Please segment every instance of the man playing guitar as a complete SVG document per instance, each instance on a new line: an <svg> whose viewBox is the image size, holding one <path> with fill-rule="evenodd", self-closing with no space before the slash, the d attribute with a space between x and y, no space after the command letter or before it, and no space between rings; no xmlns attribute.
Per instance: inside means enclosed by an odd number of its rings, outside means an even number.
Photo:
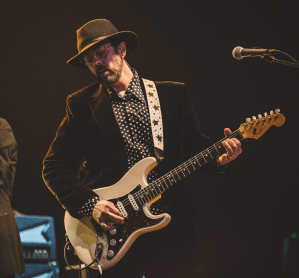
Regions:
<svg viewBox="0 0 299 278"><path fill-rule="evenodd" d="M68 61L70 65L81 68L88 68L97 77L98 82L76 92L67 98L66 114L44 160L43 175L45 183L72 217L79 219L83 217L92 217L104 230L114 231L117 225L123 225L125 221L124 213L112 202L101 198L92 189L110 186L116 183L138 162L147 157L155 157L160 163L148 173L147 180L149 184L164 174L209 146L209 140L201 132L191 98L184 84L173 82L158 82L148 83L139 76L136 70L130 67L125 59L137 46L138 38L135 33L127 31L119 32L108 20L97 19L87 23L77 31L78 54ZM172 219L166 227L160 230L141 235L117 264L103 271L104 277L120 277L141 278L144 274L146 278L185 277L202 277L198 269L201 263L196 224L190 202L184 187L180 181L181 185L177 185L165 192L160 200L152 204L150 209L152 214L157 215L163 212L169 213ZM231 169L233 160L242 152L240 140L233 138L222 142L227 152L206 163L199 171L217 173L228 173ZM157 92L156 104L151 104L152 93L147 94L146 89L154 86ZM89 269L90 277L99 277L99 271ZM226 137L231 134L230 129L224 129ZM79 166L79 175L75 175Z"/></svg>

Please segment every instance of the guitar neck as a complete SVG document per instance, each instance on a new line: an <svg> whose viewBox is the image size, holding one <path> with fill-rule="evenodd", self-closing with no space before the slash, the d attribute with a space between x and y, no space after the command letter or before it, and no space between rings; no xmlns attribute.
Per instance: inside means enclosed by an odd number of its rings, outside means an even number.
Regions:
<svg viewBox="0 0 299 278"><path fill-rule="evenodd" d="M226 153L226 149L223 147L222 142L229 138L236 138L239 140L245 139L238 128L237 130L227 137L222 139L201 152L197 154L190 159L185 162L164 175L145 188L139 191L136 197L141 205L151 200L165 191L173 185L180 181L192 173L205 165L214 159L219 155Z"/></svg>

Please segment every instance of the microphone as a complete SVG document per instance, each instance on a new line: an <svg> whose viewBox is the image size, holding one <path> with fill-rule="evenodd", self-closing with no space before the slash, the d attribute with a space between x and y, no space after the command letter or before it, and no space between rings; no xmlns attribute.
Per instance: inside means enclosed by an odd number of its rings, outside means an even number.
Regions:
<svg viewBox="0 0 299 278"><path fill-rule="evenodd" d="M236 59L240 60L244 58L245 57L254 57L263 55L267 55L271 54L274 55L282 52L280 50L270 49L258 49L254 48L252 49L248 49L238 46L234 48L232 52L232 56Z"/></svg>

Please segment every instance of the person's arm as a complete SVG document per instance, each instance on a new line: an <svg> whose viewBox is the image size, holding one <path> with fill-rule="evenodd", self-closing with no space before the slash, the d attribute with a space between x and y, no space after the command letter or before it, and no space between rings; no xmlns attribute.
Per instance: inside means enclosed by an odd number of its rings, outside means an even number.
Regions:
<svg viewBox="0 0 299 278"><path fill-rule="evenodd" d="M76 118L75 107L72 98L68 96L66 106L66 114L57 131L56 136L50 147L46 156L43 162L43 178L47 186L60 202L64 208L66 208L73 217L80 218L84 216L78 213L79 209L90 199L98 196L91 189L85 186L83 182L76 177L75 173L81 162L83 154L82 149L82 136L80 132L78 119Z"/></svg>
<svg viewBox="0 0 299 278"><path fill-rule="evenodd" d="M76 109L71 97L68 97L67 101L66 114L62 122L57 131L56 136L44 160L43 174L43 178L47 186L60 202L65 209L75 218L81 218L85 216L93 217L104 229L114 229L115 227L107 223L123 224L123 219L120 213L111 202L104 200L100 200L98 195L77 178L75 174L79 166L83 156L82 145L82 137L80 132L78 120L76 118Z"/></svg>

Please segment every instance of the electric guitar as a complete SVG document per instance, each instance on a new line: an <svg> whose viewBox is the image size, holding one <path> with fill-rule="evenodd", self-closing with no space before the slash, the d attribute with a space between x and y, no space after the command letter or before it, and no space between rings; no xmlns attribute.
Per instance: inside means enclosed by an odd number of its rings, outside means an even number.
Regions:
<svg viewBox="0 0 299 278"><path fill-rule="evenodd" d="M236 138L240 140L247 138L253 138L257 139L263 135L272 125L279 127L284 124L285 119L278 109L275 112L271 111L270 115L264 114L265 116L260 115L252 119L248 118L239 128L227 137L222 139L196 155L174 169L148 185L147 180L147 175L158 163L155 158L151 157L145 158L137 163L124 175L120 181L115 184L108 187L95 189L94 192L99 195L100 199L109 200L119 209L125 219L124 224L119 225L115 225L116 229L109 231L105 231L94 221L89 217L78 219L72 218L68 212L65 213L65 228L69 239L81 261L95 269L104 270L109 268L116 264L126 253L137 237L142 234L160 229L166 226L169 222L171 218L169 214L163 213L159 215L152 215L149 209L151 204L161 198L161 194L173 185L189 175L219 155L226 153L225 149L222 145L223 141L228 138Z"/></svg>

